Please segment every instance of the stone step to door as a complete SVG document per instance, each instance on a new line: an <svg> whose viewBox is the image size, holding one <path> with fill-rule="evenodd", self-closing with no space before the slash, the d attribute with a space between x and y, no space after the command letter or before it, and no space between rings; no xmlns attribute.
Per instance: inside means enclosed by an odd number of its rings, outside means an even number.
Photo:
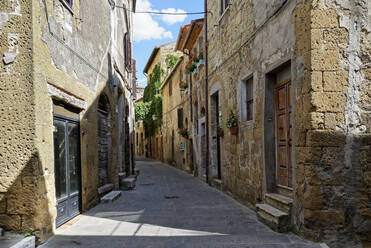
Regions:
<svg viewBox="0 0 371 248"><path fill-rule="evenodd" d="M291 208L293 203L293 199L290 198L280 194L270 193L266 194L265 195L265 202L270 205L290 215L291 211Z"/></svg>
<svg viewBox="0 0 371 248"><path fill-rule="evenodd" d="M273 230L277 232L285 232L289 231L290 227L290 219L289 214L286 213L282 211L267 204L257 204L256 207L259 220L266 224L267 225Z"/></svg>
<svg viewBox="0 0 371 248"><path fill-rule="evenodd" d="M121 191L111 191L111 192L107 194L100 199L102 203L107 203L112 202L119 198L121 195Z"/></svg>
<svg viewBox="0 0 371 248"><path fill-rule="evenodd" d="M134 177L128 177L122 180L122 188L125 190L131 190L135 188L135 186L136 178Z"/></svg>
<svg viewBox="0 0 371 248"><path fill-rule="evenodd" d="M108 184L104 185L98 188L98 194L101 195L106 194L106 193L111 191L113 188L113 184Z"/></svg>

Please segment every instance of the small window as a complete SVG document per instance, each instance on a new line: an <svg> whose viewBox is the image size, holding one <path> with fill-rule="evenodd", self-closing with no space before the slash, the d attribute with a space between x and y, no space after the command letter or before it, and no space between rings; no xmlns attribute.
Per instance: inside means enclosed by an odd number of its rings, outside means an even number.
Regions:
<svg viewBox="0 0 371 248"><path fill-rule="evenodd" d="M198 40L199 45L198 43L199 49L201 51L202 51L204 47L203 46L203 36L200 36Z"/></svg>
<svg viewBox="0 0 371 248"><path fill-rule="evenodd" d="M172 80L169 80L169 87L168 85L169 91L169 96L173 95L172 94Z"/></svg>
<svg viewBox="0 0 371 248"><path fill-rule="evenodd" d="M178 110L178 128L181 129L183 128L183 109L181 108L179 109Z"/></svg>
<svg viewBox="0 0 371 248"><path fill-rule="evenodd" d="M220 0L219 5L220 3L220 15L224 15L223 14L228 8L230 4L230 0Z"/></svg>
<svg viewBox="0 0 371 248"><path fill-rule="evenodd" d="M67 6L72 9L73 5L73 0L63 0L64 4L65 2Z"/></svg>
<svg viewBox="0 0 371 248"><path fill-rule="evenodd" d="M254 104L253 95L253 78L250 78L243 83L242 88L242 117L243 121L248 121L253 120L253 102Z"/></svg>

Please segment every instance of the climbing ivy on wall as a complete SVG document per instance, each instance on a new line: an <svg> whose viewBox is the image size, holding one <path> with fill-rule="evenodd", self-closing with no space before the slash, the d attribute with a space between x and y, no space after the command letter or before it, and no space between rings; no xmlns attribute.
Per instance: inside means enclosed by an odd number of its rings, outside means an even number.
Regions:
<svg viewBox="0 0 371 248"><path fill-rule="evenodd" d="M143 98L143 102L135 104L135 111L136 121L142 120L144 125L145 133L146 137L152 137L161 126L162 122L162 96L160 92L160 88L162 81L162 77L165 71L161 67L160 63L155 65L155 66L152 72L149 76L149 80L148 84L145 88Z"/></svg>
<svg viewBox="0 0 371 248"><path fill-rule="evenodd" d="M168 68L172 69L175 65L177 62L179 58L178 56L172 54L168 54L166 57L165 61Z"/></svg>

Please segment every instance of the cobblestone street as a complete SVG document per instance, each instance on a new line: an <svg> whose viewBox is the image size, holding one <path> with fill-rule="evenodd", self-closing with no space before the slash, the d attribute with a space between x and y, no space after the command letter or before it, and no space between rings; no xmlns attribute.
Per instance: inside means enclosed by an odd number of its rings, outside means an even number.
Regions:
<svg viewBox="0 0 371 248"><path fill-rule="evenodd" d="M73 247L105 247L109 248L120 247L131 247L135 248L146 247L221 247L268 248L308 248L323 247L320 245L305 241L293 234L277 234L258 221L255 212L237 202L228 196L210 187L191 176L161 163L150 161L138 161L137 166L140 170L136 188L132 191L123 191L121 197L113 203L101 204L81 216L71 224L66 225L57 230L56 235L43 245L42 248Z"/></svg>

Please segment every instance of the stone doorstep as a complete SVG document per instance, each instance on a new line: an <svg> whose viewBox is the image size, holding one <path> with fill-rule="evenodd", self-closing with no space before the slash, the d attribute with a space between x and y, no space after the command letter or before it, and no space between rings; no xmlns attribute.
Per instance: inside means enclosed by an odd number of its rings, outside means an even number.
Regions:
<svg viewBox="0 0 371 248"><path fill-rule="evenodd" d="M134 189L135 187L136 178L134 177L128 177L124 179L123 178L122 183L124 185L122 185L124 189Z"/></svg>
<svg viewBox="0 0 371 248"><path fill-rule="evenodd" d="M107 194L100 199L102 203L107 203L112 202L119 198L121 195L121 191L111 191L111 192Z"/></svg>
<svg viewBox="0 0 371 248"><path fill-rule="evenodd" d="M107 184L105 185L104 185L98 188L98 194L101 195L106 193L112 190L113 188L113 184Z"/></svg>
<svg viewBox="0 0 371 248"><path fill-rule="evenodd" d="M266 224L275 231L278 232L286 232L289 230L290 226L290 218L288 214L267 204L256 204L257 212L257 214L260 220Z"/></svg>
<svg viewBox="0 0 371 248"><path fill-rule="evenodd" d="M290 198L280 194L270 193L266 194L265 195L265 201L270 205L288 214L292 213L291 212L291 207L293 203L293 200Z"/></svg>

